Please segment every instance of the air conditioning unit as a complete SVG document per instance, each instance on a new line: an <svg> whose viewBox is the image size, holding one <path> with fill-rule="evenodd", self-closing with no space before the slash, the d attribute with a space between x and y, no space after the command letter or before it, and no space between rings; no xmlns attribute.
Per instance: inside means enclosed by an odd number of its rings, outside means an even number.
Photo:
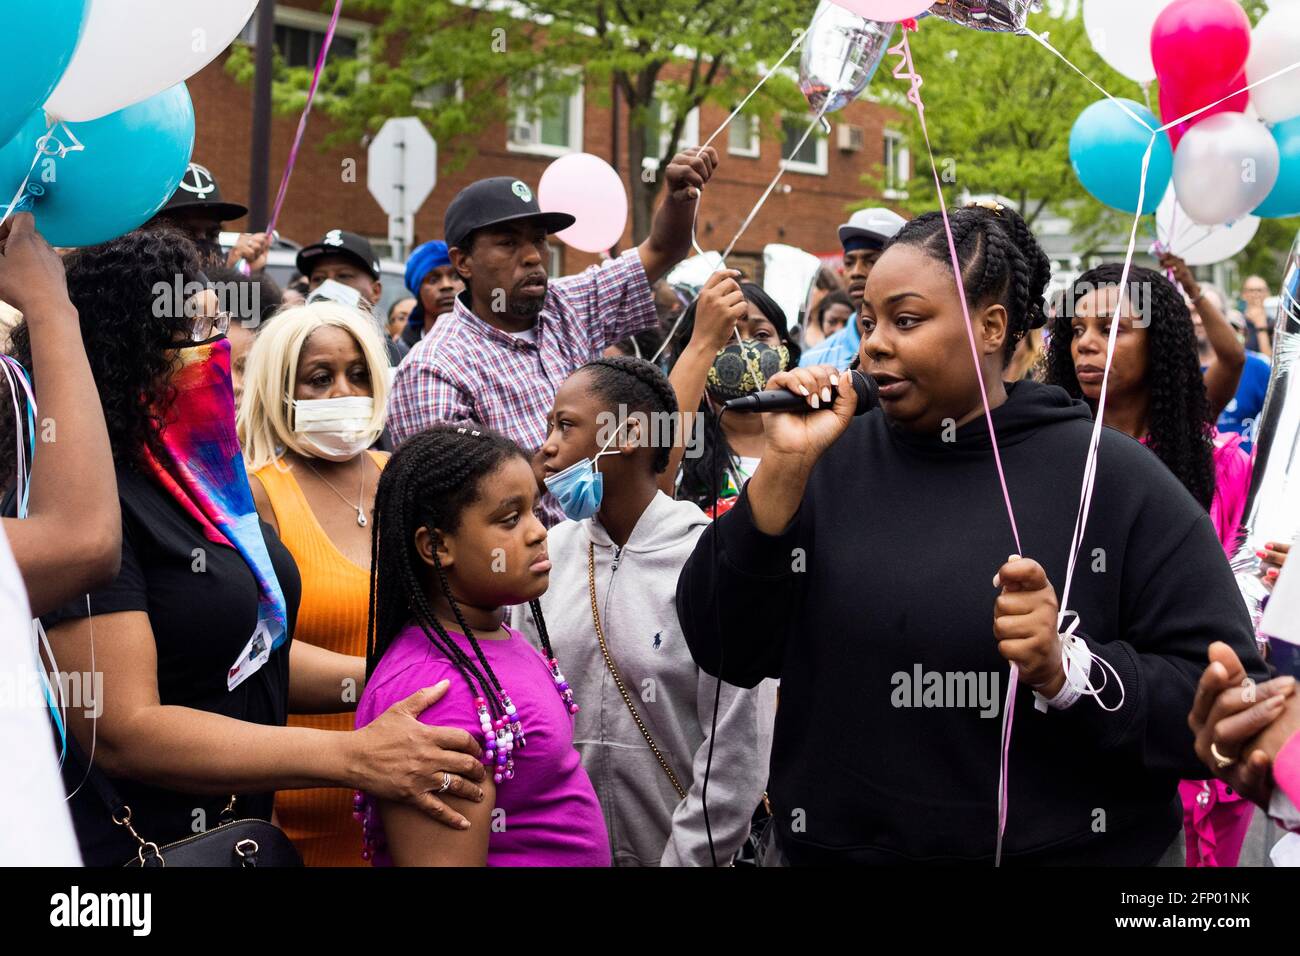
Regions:
<svg viewBox="0 0 1300 956"><path fill-rule="evenodd" d="M840 123L837 127L837 146L841 151L850 152L858 152L864 148L865 138L865 132L863 128L855 125Z"/></svg>
<svg viewBox="0 0 1300 956"><path fill-rule="evenodd" d="M511 141L518 145L531 145L534 141L534 130L533 126L524 124L517 124L512 126Z"/></svg>

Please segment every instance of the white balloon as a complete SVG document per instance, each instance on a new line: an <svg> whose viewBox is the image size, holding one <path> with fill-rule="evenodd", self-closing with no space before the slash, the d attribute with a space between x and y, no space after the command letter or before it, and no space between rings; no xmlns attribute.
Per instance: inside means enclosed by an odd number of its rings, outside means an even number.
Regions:
<svg viewBox="0 0 1300 956"><path fill-rule="evenodd" d="M1279 172L1280 156L1276 142L1266 126L1239 113L1220 113L1208 117L1190 128L1180 141L1174 155L1173 184L1179 201L1192 220L1203 225L1217 225L1241 218L1261 203L1273 188Z"/></svg>
<svg viewBox="0 0 1300 956"><path fill-rule="evenodd" d="M1291 2L1284 6L1278 5L1263 16L1252 32L1250 50L1246 65L1246 79L1253 83L1293 64L1300 46L1300 3ZM1261 118L1270 123L1275 123L1300 115L1300 70L1296 70L1263 83L1250 91L1251 102Z"/></svg>
<svg viewBox="0 0 1300 956"><path fill-rule="evenodd" d="M1157 233L1168 250L1183 259L1189 266L1210 265L1226 260L1243 250L1253 238L1259 228L1260 217L1248 214L1228 223L1209 226L1195 223L1178 202L1175 191L1171 186L1156 211Z"/></svg>
<svg viewBox="0 0 1300 956"><path fill-rule="evenodd" d="M1139 83L1147 83L1157 78L1150 47L1152 29L1158 16L1174 0L1083 0L1083 17L1085 30L1094 49L1110 66L1123 75Z"/></svg>
<svg viewBox="0 0 1300 956"><path fill-rule="evenodd" d="M95 119L141 101L187 79L217 57L242 30L256 6L257 0L91 0L80 43L65 73L43 108L54 119L79 122Z"/></svg>

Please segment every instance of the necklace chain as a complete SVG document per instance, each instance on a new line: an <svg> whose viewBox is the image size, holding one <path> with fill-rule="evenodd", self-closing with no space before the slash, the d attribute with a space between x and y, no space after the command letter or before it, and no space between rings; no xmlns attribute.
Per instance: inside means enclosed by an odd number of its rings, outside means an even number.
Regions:
<svg viewBox="0 0 1300 956"><path fill-rule="evenodd" d="M357 500L355 504L344 495L307 460L303 457L303 463L338 497L351 507L355 507L357 515L357 525L364 527L368 524L363 508L365 479L365 463L364 454L360 458L360 488Z"/></svg>

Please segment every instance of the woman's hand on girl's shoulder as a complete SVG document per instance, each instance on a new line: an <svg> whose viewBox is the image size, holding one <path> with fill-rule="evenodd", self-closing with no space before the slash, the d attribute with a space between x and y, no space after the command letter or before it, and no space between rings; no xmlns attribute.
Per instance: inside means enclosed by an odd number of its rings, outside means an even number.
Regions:
<svg viewBox="0 0 1300 956"><path fill-rule="evenodd" d="M395 703L366 726L350 734L349 767L357 788L380 799L412 805L440 824L457 829L469 829L470 821L438 797L442 792L477 804L485 798L480 785L486 777L481 748L470 733L458 728L425 725L417 718L447 693L450 683L444 680Z"/></svg>

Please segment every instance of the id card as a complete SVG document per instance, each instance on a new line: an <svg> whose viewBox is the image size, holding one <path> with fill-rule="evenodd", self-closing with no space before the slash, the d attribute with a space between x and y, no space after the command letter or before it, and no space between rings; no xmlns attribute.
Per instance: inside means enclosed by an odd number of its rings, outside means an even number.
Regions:
<svg viewBox="0 0 1300 956"><path fill-rule="evenodd" d="M259 621L253 634L228 672L227 687L230 692L260 669L269 658L271 647L271 636L264 621Z"/></svg>

